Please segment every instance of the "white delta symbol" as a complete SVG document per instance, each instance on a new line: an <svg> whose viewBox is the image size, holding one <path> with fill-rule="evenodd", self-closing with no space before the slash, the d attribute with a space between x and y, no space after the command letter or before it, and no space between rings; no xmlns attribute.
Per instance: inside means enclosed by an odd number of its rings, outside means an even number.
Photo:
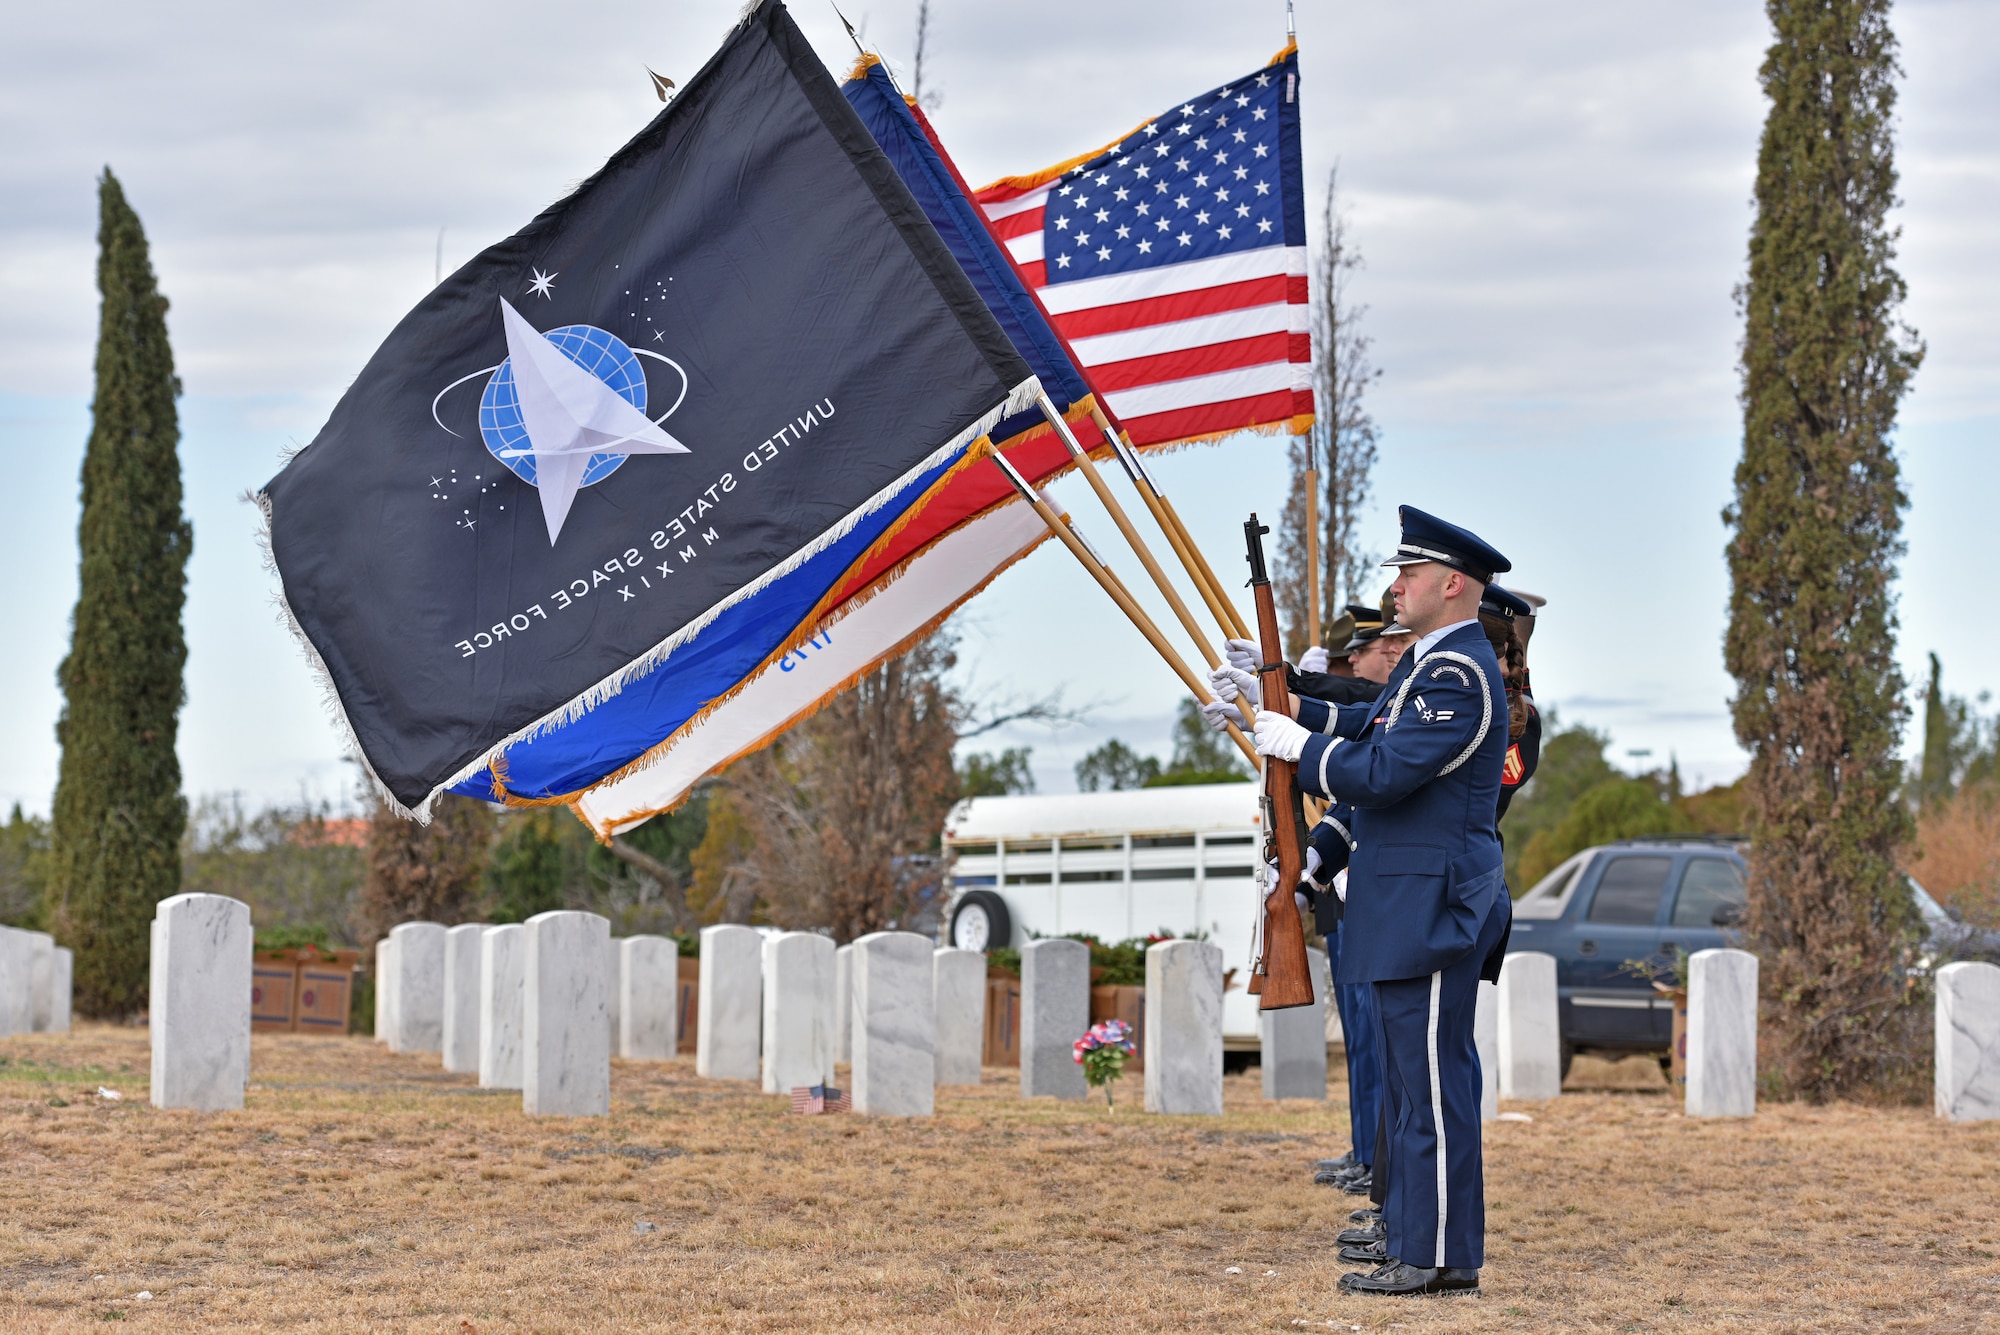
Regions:
<svg viewBox="0 0 2000 1335"><path fill-rule="evenodd" d="M484 368L447 385L432 402L433 419L448 432L437 410L449 391L481 376L489 376L480 400L479 422L482 439L489 451L523 481L537 488L550 543L553 547L579 490L607 478L633 454L685 454L691 451L659 425L674 413L686 396L689 380L679 364L657 353L636 351L610 332L580 323L538 332L503 296L500 301L508 355L499 366ZM640 356L666 364L680 379L679 394L657 418L647 413L648 387Z"/></svg>

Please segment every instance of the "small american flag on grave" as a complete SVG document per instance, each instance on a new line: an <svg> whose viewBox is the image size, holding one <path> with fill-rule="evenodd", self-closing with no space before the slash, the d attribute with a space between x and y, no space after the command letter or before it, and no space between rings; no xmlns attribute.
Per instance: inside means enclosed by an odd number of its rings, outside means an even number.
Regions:
<svg viewBox="0 0 2000 1335"><path fill-rule="evenodd" d="M792 1111L796 1114L812 1115L851 1111L851 1097L842 1090L827 1085L817 1085L808 1087L794 1087L791 1091Z"/></svg>

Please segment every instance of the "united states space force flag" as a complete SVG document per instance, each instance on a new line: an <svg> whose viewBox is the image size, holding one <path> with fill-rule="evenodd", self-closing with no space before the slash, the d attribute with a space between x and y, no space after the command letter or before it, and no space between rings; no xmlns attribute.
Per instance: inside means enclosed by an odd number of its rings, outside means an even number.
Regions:
<svg viewBox="0 0 2000 1335"><path fill-rule="evenodd" d="M890 507L922 504L923 486L1037 392L1034 377L778 1L764 0L657 119L573 194L454 274L398 325L336 407L325 429L260 493L287 611L324 672L365 765L402 809L421 815L441 790L486 769L507 743L586 712L733 612L765 639L797 630L799 598L762 597Z"/></svg>
<svg viewBox="0 0 2000 1335"><path fill-rule="evenodd" d="M456 790L493 800L563 801L630 766L656 765L669 750L681 753L672 775L694 765L696 779L777 734L862 673L919 637L1045 534L1030 508L986 525L993 538L950 544L948 556L937 549L940 537L1018 500L999 469L989 464L927 475L910 485L925 503L891 504L763 594L704 628L662 668L631 683L589 714L510 745L491 767ZM1095 445L1087 385L955 174L879 63L869 59L841 89L1058 410L1078 419L1077 433ZM1029 479L1041 480L1070 462L1039 411L998 423L991 439ZM829 653L830 626L893 581L911 585L844 628L838 653ZM678 785L654 806L671 806L687 789ZM809 627L807 637L782 639L795 623ZM758 605L787 605L783 618Z"/></svg>

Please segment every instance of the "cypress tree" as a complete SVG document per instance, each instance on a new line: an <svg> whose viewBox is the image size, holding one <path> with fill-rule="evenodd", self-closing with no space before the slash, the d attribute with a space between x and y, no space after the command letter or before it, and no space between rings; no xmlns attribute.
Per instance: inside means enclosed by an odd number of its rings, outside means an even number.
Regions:
<svg viewBox="0 0 2000 1335"><path fill-rule="evenodd" d="M1929 656L1929 681L1925 696L1923 723L1923 748L1918 772L1917 799L1921 808L1951 799L1954 791L1954 778L1960 763L1964 728L1963 710L1953 711L1953 702L1942 693L1940 659L1934 651Z"/></svg>
<svg viewBox="0 0 2000 1335"><path fill-rule="evenodd" d="M137 1011L147 994L152 906L180 890L180 845L187 818L176 749L186 649L181 620L192 531L182 512L176 400L180 392L165 326L166 299L159 293L140 221L108 167L101 180L98 285L102 296L92 425L81 476L80 591L73 617L71 648L58 673L66 704L56 728L62 754L55 797L49 889L51 917L57 936L75 950L76 1006L83 1013L117 1018Z"/></svg>
<svg viewBox="0 0 2000 1335"><path fill-rule="evenodd" d="M1906 713L1895 655L1892 589L1906 502L1890 437L1898 404L1923 350L1895 315L1906 288L1892 265L1897 234L1885 218L1896 199L1891 125L1898 65L1887 0L1766 0L1775 36L1759 74L1770 108L1760 144L1747 280L1737 293L1745 327L1741 359L1744 444L1729 510L1732 599L1725 657L1739 688L1732 709L1737 736L1753 756L1746 786L1751 819L1749 937L1762 962L1767 1071L1786 1092L1819 1100L1913 1078L1907 1030L1916 1022L1901 969L1915 914L1897 867L1897 849L1911 832L1896 752Z"/></svg>

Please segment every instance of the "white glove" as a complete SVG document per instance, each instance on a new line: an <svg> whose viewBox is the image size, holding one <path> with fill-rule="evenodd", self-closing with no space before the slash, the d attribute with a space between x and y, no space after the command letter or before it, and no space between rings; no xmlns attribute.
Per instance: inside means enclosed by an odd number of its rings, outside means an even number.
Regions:
<svg viewBox="0 0 2000 1335"><path fill-rule="evenodd" d="M1252 641L1232 638L1226 641L1225 658L1230 665L1241 670L1254 672L1261 662L1261 647Z"/></svg>
<svg viewBox="0 0 2000 1335"><path fill-rule="evenodd" d="M1347 900L1348 882L1348 868L1342 868L1335 876L1332 883L1332 887L1339 900L1344 904Z"/></svg>
<svg viewBox="0 0 2000 1335"><path fill-rule="evenodd" d="M1300 885L1312 880L1312 887L1317 890L1320 884L1312 878L1320 866L1320 850L1307 843L1306 848L1306 873L1297 879ZM1276 885L1278 881L1278 859L1273 857L1263 865L1266 872L1266 885Z"/></svg>
<svg viewBox="0 0 2000 1335"><path fill-rule="evenodd" d="M1313 734L1289 716L1268 710L1261 710L1256 714L1255 729L1255 743L1258 754L1286 761L1297 761L1306 742Z"/></svg>
<svg viewBox="0 0 2000 1335"><path fill-rule="evenodd" d="M1235 724L1238 728L1247 730L1249 726L1238 706L1232 703L1221 701L1211 701L1200 706L1201 711L1209 726L1217 732L1226 732L1229 724Z"/></svg>
<svg viewBox="0 0 2000 1335"><path fill-rule="evenodd" d="M1258 680L1253 674L1230 665L1223 665L1212 669L1209 674L1211 686L1216 696L1222 701L1233 702L1241 696L1247 697L1252 707L1261 705L1261 692Z"/></svg>
<svg viewBox="0 0 2000 1335"><path fill-rule="evenodd" d="M1312 645L1304 651L1297 666L1301 672L1325 673L1328 669L1330 659L1327 649L1320 645Z"/></svg>
<svg viewBox="0 0 2000 1335"><path fill-rule="evenodd" d="M1295 904L1301 917L1310 923L1311 902L1303 892L1295 892Z"/></svg>

